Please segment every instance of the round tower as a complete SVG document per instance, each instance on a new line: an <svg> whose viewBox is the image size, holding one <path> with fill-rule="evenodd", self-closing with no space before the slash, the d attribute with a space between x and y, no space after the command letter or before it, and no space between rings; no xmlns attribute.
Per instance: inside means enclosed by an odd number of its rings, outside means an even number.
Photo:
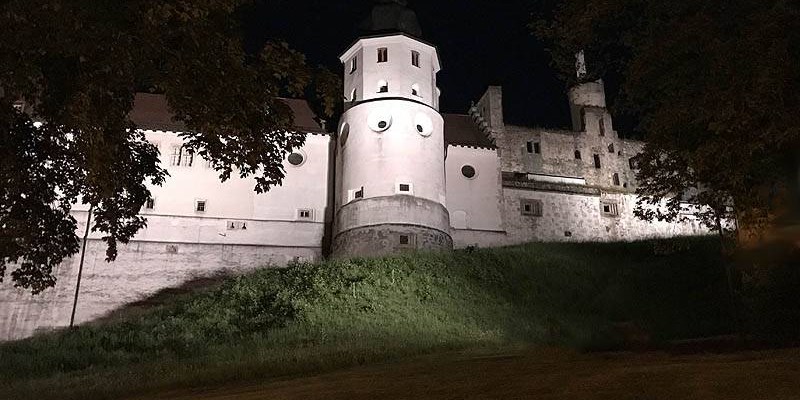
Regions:
<svg viewBox="0 0 800 400"><path fill-rule="evenodd" d="M373 11L372 19L380 20L380 34L361 38L339 58L344 65L344 86L345 110L339 126L336 161L336 195L333 251L334 257L375 256L417 250L452 250L452 241L449 231L449 214L445 206L445 184L443 119L438 110L439 91L435 84L440 65L436 48L410 35L404 27L417 25L409 22L409 12L394 9L405 5L395 2L381 2L382 9L390 9L389 16ZM398 25L391 25L391 15L397 16Z"/></svg>

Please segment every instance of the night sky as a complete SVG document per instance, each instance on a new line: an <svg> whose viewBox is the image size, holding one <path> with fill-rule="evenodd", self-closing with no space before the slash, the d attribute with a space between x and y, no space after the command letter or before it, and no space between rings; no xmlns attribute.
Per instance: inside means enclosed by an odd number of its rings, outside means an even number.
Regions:
<svg viewBox="0 0 800 400"><path fill-rule="evenodd" d="M530 32L527 26L532 18L531 0L438 0L434 1L410 0L408 6L416 12L423 30L423 39L438 47L443 67L438 76L438 84L442 91L441 111L445 113L466 113L472 101L477 101L489 85L503 85L506 122L521 125L565 128L569 126L569 113L564 84L557 78L542 44ZM266 38L277 38L285 40L293 47L306 55L310 64L324 65L339 75L342 71L338 58L358 37L358 27L367 16L374 2L370 0L336 1L325 0L263 0L244 18L249 46L256 46Z"/></svg>

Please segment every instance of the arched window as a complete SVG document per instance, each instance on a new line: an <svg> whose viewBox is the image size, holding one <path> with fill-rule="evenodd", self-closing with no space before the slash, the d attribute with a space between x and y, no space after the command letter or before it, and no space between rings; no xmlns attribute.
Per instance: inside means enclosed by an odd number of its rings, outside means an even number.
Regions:
<svg viewBox="0 0 800 400"><path fill-rule="evenodd" d="M581 152L579 150L575 150L574 155L574 156L576 160L580 160L582 159Z"/></svg>
<svg viewBox="0 0 800 400"><path fill-rule="evenodd" d="M378 83L378 93L387 93L388 91L389 85L388 87L388 82L384 80L380 80Z"/></svg>
<svg viewBox="0 0 800 400"><path fill-rule="evenodd" d="M411 94L414 96L421 97L420 93L420 89L419 84L413 84L411 88Z"/></svg>

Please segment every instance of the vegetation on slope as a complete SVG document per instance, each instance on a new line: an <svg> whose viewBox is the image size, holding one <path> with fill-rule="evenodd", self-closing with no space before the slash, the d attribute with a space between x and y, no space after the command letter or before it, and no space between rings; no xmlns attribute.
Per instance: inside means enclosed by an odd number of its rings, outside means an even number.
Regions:
<svg viewBox="0 0 800 400"><path fill-rule="evenodd" d="M228 280L216 288L180 297L166 306L103 324L95 324L0 346L0 383L12 394L41 398L103 397L162 388L264 378L297 373L305 373L443 350L492 348L533 344L562 345L583 349L611 349L620 345L620 322L648 333L654 341L713 335L730 332L724 273L715 239L695 238L631 243L593 244L531 244L517 247L406 256L382 259L342 261L298 265L283 269L266 269Z"/></svg>

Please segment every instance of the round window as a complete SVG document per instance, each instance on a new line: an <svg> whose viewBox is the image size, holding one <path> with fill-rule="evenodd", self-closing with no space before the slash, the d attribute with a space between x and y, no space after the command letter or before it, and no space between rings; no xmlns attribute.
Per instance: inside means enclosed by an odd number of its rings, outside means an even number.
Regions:
<svg viewBox="0 0 800 400"><path fill-rule="evenodd" d="M342 128L340 134L340 146L343 147L345 146L347 141L349 137L349 133L350 127L348 123L345 123Z"/></svg>
<svg viewBox="0 0 800 400"><path fill-rule="evenodd" d="M415 118L415 125L417 132L421 135L426 137L430 136L433 132L434 127L431 118L427 115L422 113L418 113Z"/></svg>
<svg viewBox="0 0 800 400"><path fill-rule="evenodd" d="M290 164L296 166L300 166L305 160L305 158L302 154L298 153L293 153L288 156L288 160Z"/></svg>
<svg viewBox="0 0 800 400"><path fill-rule="evenodd" d="M462 175L467 178L470 179L474 178L476 175L476 171L474 167L469 165L464 165L461 170Z"/></svg>
<svg viewBox="0 0 800 400"><path fill-rule="evenodd" d="M368 120L368 124L371 130L378 132L383 132L390 128L392 121L392 117L390 113L380 111L376 111L369 115Z"/></svg>

